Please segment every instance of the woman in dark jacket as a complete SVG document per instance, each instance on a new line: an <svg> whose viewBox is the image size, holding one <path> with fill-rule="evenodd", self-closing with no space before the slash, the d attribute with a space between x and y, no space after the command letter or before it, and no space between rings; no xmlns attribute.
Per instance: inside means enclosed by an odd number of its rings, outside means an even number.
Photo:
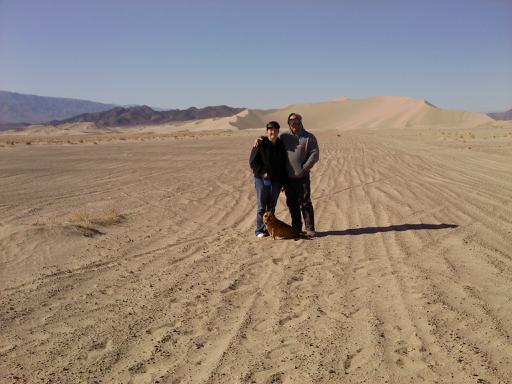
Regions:
<svg viewBox="0 0 512 384"><path fill-rule="evenodd" d="M263 137L257 146L252 149L250 157L250 165L254 175L257 201L256 234L258 238L269 236L263 223L263 214L266 210L274 212L281 189L287 178L287 168L286 170L287 155L285 147L279 138L279 123L272 121L266 125L266 137Z"/></svg>

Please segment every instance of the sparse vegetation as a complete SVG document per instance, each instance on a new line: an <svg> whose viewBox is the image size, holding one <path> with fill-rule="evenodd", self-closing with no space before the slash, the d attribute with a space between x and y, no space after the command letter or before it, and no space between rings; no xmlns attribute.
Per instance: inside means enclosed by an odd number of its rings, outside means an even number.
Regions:
<svg viewBox="0 0 512 384"><path fill-rule="evenodd" d="M105 234L97 227L104 227L120 223L125 219L125 216L121 214L114 208L110 208L96 213L92 213L85 211L77 211L70 214L64 226L70 227L77 231L84 236L89 237L93 237L100 234Z"/></svg>
<svg viewBox="0 0 512 384"><path fill-rule="evenodd" d="M128 142L152 140L165 140L196 139L199 137L224 135L233 133L229 130L213 130L202 132L191 132L185 131L165 133L145 132L125 133L127 132L119 133L87 134L88 135L57 135L53 136L39 135L0 135L0 143L13 146L20 144L26 144L29 140L31 144L86 144L98 144L102 142L112 142L121 141Z"/></svg>
<svg viewBox="0 0 512 384"><path fill-rule="evenodd" d="M84 225L85 226L92 226L96 225L103 226L107 226L120 223L125 217L119 213L116 209L110 208L102 211L98 213L91 213L84 211L80 211L74 212L70 215L69 219L71 223Z"/></svg>

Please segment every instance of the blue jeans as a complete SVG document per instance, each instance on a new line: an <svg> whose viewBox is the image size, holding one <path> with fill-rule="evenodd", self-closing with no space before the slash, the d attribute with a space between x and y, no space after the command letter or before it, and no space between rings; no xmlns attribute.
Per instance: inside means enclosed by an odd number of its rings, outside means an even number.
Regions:
<svg viewBox="0 0 512 384"><path fill-rule="evenodd" d="M256 229L256 234L261 233L266 233L265 227L263 223L263 216L264 212L269 211L274 212L281 189L282 183L274 181L272 182L271 186L264 186L263 179L259 178L255 178L255 185L257 201Z"/></svg>

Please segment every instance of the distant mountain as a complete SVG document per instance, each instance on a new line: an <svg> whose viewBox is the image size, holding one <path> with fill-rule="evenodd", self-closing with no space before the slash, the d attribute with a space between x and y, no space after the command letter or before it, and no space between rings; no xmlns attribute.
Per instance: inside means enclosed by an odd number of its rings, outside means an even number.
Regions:
<svg viewBox="0 0 512 384"><path fill-rule="evenodd" d="M96 112L108 110L116 105L99 103L85 100L31 95L5 91L0 91L0 125L7 126L13 123L41 123L57 119L65 119L79 114Z"/></svg>
<svg viewBox="0 0 512 384"><path fill-rule="evenodd" d="M508 109L510 110L504 112L488 113L487 115L496 120L512 120L512 109Z"/></svg>
<svg viewBox="0 0 512 384"><path fill-rule="evenodd" d="M23 123L0 123L0 132L4 130L21 130L30 125L31 124Z"/></svg>
<svg viewBox="0 0 512 384"><path fill-rule="evenodd" d="M115 127L158 124L162 124L177 121L182 121L211 118L232 116L244 110L246 108L233 108L225 105L200 108L192 107L184 110L176 109L164 111L157 111L145 105L144 106L124 107L117 107L103 112L89 113L82 114L68 119L52 121L47 124L56 125L67 123L92 122L98 127Z"/></svg>

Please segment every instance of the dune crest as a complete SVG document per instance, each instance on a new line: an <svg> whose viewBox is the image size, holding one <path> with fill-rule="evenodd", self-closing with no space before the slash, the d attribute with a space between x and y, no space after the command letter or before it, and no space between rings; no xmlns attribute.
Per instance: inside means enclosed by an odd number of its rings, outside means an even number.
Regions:
<svg viewBox="0 0 512 384"><path fill-rule="evenodd" d="M289 113L298 112L303 115L305 125L312 130L316 130L368 128L399 128L415 126L462 126L466 128L475 127L483 124L492 123L492 119L484 114L457 110L448 110L439 108L425 100L399 96L377 96L364 99L350 99L343 97L332 101L304 104L295 104L276 110L249 110L236 115L236 121L231 124L240 129L245 129L263 127L266 121L275 120L282 124L286 124L285 120Z"/></svg>

